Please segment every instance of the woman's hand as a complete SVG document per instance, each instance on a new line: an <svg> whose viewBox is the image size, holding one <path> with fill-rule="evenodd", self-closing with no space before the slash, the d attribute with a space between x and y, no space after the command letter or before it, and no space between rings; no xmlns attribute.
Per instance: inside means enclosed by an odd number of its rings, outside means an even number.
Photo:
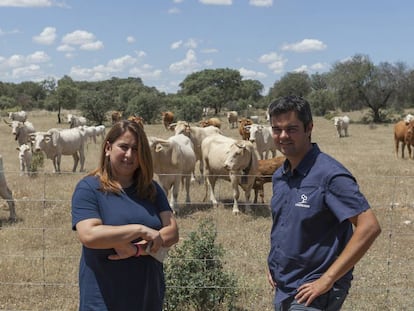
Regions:
<svg viewBox="0 0 414 311"><path fill-rule="evenodd" d="M114 260L119 260L124 259L135 256L138 250L136 245L132 243L128 243L125 247L120 247L114 248L116 254L109 255L107 259ZM141 252L140 256L143 255L148 255L145 251L147 245L146 241L143 241L143 243L140 243L141 247Z"/></svg>

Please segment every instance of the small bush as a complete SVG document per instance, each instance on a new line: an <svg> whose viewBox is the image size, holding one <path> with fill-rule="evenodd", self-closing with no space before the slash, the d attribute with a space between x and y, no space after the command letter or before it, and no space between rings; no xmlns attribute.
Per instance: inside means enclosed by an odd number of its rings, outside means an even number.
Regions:
<svg viewBox="0 0 414 311"><path fill-rule="evenodd" d="M38 172L38 168L44 166L44 154L41 152L33 152L32 159L30 167L30 171L32 174Z"/></svg>
<svg viewBox="0 0 414 311"><path fill-rule="evenodd" d="M165 268L167 291L164 311L183 310L209 311L218 310L233 310L234 299L237 293L237 281L233 275L224 271L221 258L224 254L223 248L219 245L215 245L217 234L215 227L211 219L207 219L200 223L198 231L190 233L188 238L180 245L170 252L170 257L168 263Z"/></svg>

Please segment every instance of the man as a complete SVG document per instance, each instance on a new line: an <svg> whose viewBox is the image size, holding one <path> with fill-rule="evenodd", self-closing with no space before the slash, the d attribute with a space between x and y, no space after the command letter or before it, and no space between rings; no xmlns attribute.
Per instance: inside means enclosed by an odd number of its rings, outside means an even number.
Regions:
<svg viewBox="0 0 414 311"><path fill-rule="evenodd" d="M274 140L277 148L286 158L284 165L273 174L273 193L271 201L273 224L271 230L271 247L268 259L269 272L268 277L271 286L276 289L274 301L276 311L317 310L335 311L340 309L346 297L351 284L353 267L367 251L381 231L379 224L366 199L360 191L357 182L350 172L340 163L320 150L317 144L310 141L313 125L311 110L308 102L300 97L288 96L272 102L269 106L270 121Z"/></svg>

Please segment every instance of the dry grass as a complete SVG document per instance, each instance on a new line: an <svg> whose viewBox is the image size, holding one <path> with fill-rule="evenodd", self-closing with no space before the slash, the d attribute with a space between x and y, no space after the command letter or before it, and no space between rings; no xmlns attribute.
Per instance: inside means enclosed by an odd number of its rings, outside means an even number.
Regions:
<svg viewBox="0 0 414 311"><path fill-rule="evenodd" d="M73 164L71 156L63 156L62 165L63 174L58 175L52 174L51 160L45 159L44 169L35 177L19 176L16 146L9 127L2 122L0 126L0 152L3 157L7 181L15 196L18 219L17 223L9 223L7 206L4 201L0 201L0 310L77 310L77 276L80 245L71 229L70 200L74 186L84 173L70 173ZM351 124L348 138L337 139L332 123L322 118L315 118L313 138L323 150L341 161L356 177L380 220L383 232L368 253L356 267L354 283L343 310L408 310L412 307L414 300L410 293L414 287L414 279L411 271L414 267L414 256L412 250L414 235L413 160L394 159L393 125L378 125L374 127L360 124ZM181 238L185 238L189 232L196 229L200 220L210 216L214 219L219 233L217 241L225 247L225 267L237 275L240 287L239 310L272 310L272 294L265 276L271 221L268 203L271 193L271 184L265 184L265 205L255 205L252 213L245 213L242 206L242 215L234 216L231 211L231 197L228 183L222 182L216 186L222 206L213 210L210 204L202 201L204 196L204 185L192 185L192 204L188 206L181 205L177 216ZM52 127L68 127L56 124L56 115L41 111L29 113L29 118L38 130L46 130ZM86 151L86 170L92 170L97 164L99 146L89 142ZM149 135L167 138L170 134L160 125L146 125L146 130ZM224 134L239 138L237 129L228 129L224 121ZM362 116L356 112L350 119L357 120ZM181 203L183 199L182 192L179 197Z"/></svg>

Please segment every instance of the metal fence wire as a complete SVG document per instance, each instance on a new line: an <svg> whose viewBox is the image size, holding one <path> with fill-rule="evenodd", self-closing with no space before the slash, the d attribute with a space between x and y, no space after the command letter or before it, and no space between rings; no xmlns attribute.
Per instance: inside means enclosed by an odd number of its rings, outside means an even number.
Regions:
<svg viewBox="0 0 414 311"><path fill-rule="evenodd" d="M76 235L71 229L70 200L75 184L84 175L78 174L58 174L38 173L35 177L17 176L19 172L6 172L6 176L17 175L8 183L14 194L17 216L17 222L8 221L8 207L5 201L0 201L0 310L16 311L51 310L78 310L78 266L81 247ZM356 266L351 290L342 310L413 310L414 271L414 197L412 187L414 177L388 176L367 176L358 180L362 191L367 197L382 226L382 233L368 252ZM265 203L252 204L250 213L245 209L243 191L240 197L241 215L233 215L231 190L227 181L220 181L216 186L217 197L221 204L214 210L209 201L202 201L205 194L205 183L193 183L191 187L191 203L185 203L185 193L180 189L177 213L181 239L185 239L201 219L211 216L217 227L217 240L224 248L225 254L223 259L226 269L238 277L238 294L239 310L273 310L272 301L273 295L265 276L271 218L268 204L271 194L271 184L265 184ZM174 264L174 258L170 257L164 264ZM197 260L192 257L185 260Z"/></svg>

